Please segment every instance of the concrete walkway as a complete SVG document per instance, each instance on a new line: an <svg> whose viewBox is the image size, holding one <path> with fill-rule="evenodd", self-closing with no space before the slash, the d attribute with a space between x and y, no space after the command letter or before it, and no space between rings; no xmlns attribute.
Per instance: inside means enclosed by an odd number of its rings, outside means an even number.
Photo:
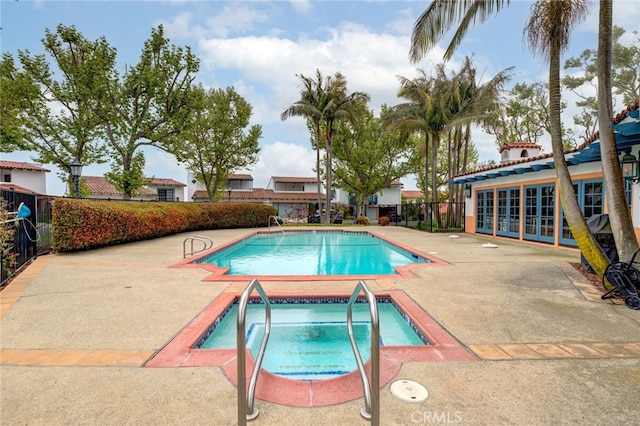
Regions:
<svg viewBox="0 0 640 426"><path fill-rule="evenodd" d="M414 380L426 386L430 395L423 403L408 403L395 398L387 385L381 389L381 425L444 424L583 424L600 425L637 423L640 415L640 312L602 299L569 263L580 261L575 250L557 249L522 242L461 234L457 238L392 227L366 228L448 262L449 266L427 266L416 269L416 278L388 278L367 282L374 291L401 289L477 357L478 362L404 362L396 378ZM189 233L169 237L84 252L41 256L0 293L1 308L0 387L0 423L4 425L126 425L237 425L236 389L219 367L142 368L143 364L222 292L239 292L247 283L202 281L209 273L197 268L168 268L182 260L182 242ZM360 416L363 399L332 406L301 408L256 401L260 415L251 425L299 425L305 424L368 425ZM352 291L354 281L310 282L263 282L266 291ZM202 232L213 239L216 247L251 231L246 229ZM496 244L498 248L482 248L487 241Z"/></svg>

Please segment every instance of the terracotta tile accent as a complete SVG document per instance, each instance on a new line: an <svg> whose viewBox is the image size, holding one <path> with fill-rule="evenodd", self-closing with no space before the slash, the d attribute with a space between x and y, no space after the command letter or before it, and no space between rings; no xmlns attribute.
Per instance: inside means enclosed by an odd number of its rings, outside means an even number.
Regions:
<svg viewBox="0 0 640 426"><path fill-rule="evenodd" d="M14 365L35 365L40 363L55 354L58 350L27 350L21 354L11 359L7 364Z"/></svg>
<svg viewBox="0 0 640 426"><path fill-rule="evenodd" d="M0 364L7 364L14 358L26 352L25 350L0 350Z"/></svg>
<svg viewBox="0 0 640 426"><path fill-rule="evenodd" d="M84 357L77 361L74 365L91 366L99 366L112 365L113 361L120 355L122 351L116 350L97 350L90 352Z"/></svg>
<svg viewBox="0 0 640 426"><path fill-rule="evenodd" d="M564 350L557 345L553 344L528 344L527 346L544 357L545 358L570 358L574 355Z"/></svg>
<svg viewBox="0 0 640 426"><path fill-rule="evenodd" d="M3 302L0 306L0 319L2 319L10 310L13 306L13 304L14 302L9 303L5 303Z"/></svg>
<svg viewBox="0 0 640 426"><path fill-rule="evenodd" d="M594 343L589 345L609 357L618 358L630 357L634 356L634 352L626 349L621 344L603 343Z"/></svg>
<svg viewBox="0 0 640 426"><path fill-rule="evenodd" d="M142 366L154 353L154 351L144 351L124 351L113 360L109 365L130 366Z"/></svg>
<svg viewBox="0 0 640 426"><path fill-rule="evenodd" d="M67 366L75 364L79 360L89 354L92 351L86 350L62 350L59 351L49 358L41 362L40 365L55 366Z"/></svg>
<svg viewBox="0 0 640 426"><path fill-rule="evenodd" d="M570 353L575 357L580 358L606 358L605 354L585 344L575 343L571 344L564 344L558 345L560 348Z"/></svg>
<svg viewBox="0 0 640 426"><path fill-rule="evenodd" d="M470 345L469 348L471 350L480 358L484 360L507 360L512 359L511 356L504 351L497 345Z"/></svg>
<svg viewBox="0 0 640 426"><path fill-rule="evenodd" d="M504 345L499 345L499 347L513 358L518 359L541 359L542 357L541 355L530 348L526 345L522 344L506 344Z"/></svg>
<svg viewBox="0 0 640 426"><path fill-rule="evenodd" d="M621 345L624 349L630 351L634 353L636 357L640 357L640 343L625 343Z"/></svg>

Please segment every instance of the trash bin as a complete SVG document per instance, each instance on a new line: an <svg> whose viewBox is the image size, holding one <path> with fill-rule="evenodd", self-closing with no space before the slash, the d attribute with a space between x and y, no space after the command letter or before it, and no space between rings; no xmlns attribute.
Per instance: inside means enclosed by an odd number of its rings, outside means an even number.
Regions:
<svg viewBox="0 0 640 426"><path fill-rule="evenodd" d="M617 262L619 260L610 224L609 218L607 214L600 214L589 217L586 221L587 227L609 259L611 263ZM594 272L593 269L581 253L581 266L589 272Z"/></svg>

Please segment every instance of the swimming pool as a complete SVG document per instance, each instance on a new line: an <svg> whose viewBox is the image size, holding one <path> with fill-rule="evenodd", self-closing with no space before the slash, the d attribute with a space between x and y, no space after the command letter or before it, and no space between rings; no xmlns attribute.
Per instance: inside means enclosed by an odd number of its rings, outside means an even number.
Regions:
<svg viewBox="0 0 640 426"><path fill-rule="evenodd" d="M176 266L204 267L228 279L239 277L244 280L248 276L265 278L269 277L306 277L330 277L369 278L384 275L407 274L410 268L435 262L426 255L369 232L341 230L337 231L303 230L304 231L256 232L218 248L198 258L182 262Z"/></svg>
<svg viewBox="0 0 640 426"><path fill-rule="evenodd" d="M274 374L296 380L317 380L337 377L355 370L357 366L349 339L346 319L348 298L307 298L271 298L272 318L271 333L261 368ZM389 297L381 297L377 299L380 322L380 346L409 346L430 344L429 340L412 324L410 320ZM235 302L207 331L194 347L198 349L236 349L236 324L238 306ZM353 307L353 331L364 362L370 358L370 320L369 305L362 300L358 300ZM246 319L247 329L246 344L255 358L258 354L264 330L264 304L255 299L251 299L253 303L248 304Z"/></svg>
<svg viewBox="0 0 640 426"><path fill-rule="evenodd" d="M237 384L236 348L208 349L200 349L196 346L210 330L215 323L223 318L240 298L240 293L230 291L221 293L199 314L183 328L145 364L145 368L182 367L219 367L232 384ZM380 349L380 383L383 387L395 378L404 362L433 362L476 361L475 357L445 330L405 293L397 289L376 293L376 299L389 298L431 344L408 346L393 346L387 341ZM357 370L331 379L302 381L272 374L262 369L259 374L256 398L283 405L301 407L314 407L331 405L362 398L363 390L361 379ZM269 299L285 298L293 301L302 299L317 300L336 298L349 299L351 292L325 292L319 291L311 295L301 292L269 292ZM253 368L254 358L250 353L247 358L247 368ZM381 324L381 330L385 329L385 324ZM362 352L365 346L359 346ZM272 343L270 339L267 350Z"/></svg>

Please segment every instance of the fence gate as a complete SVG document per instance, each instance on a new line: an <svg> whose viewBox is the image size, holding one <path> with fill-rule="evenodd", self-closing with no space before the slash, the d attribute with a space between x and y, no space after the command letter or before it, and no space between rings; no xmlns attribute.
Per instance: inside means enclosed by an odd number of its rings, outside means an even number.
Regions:
<svg viewBox="0 0 640 426"><path fill-rule="evenodd" d="M29 216L19 220L12 220L15 215L10 215L10 221L0 225L13 230L13 240L0 249L0 288L9 281L7 280L29 262L37 256L37 247L38 233L36 229L37 219L37 200L35 195L2 189L1 192L1 197L4 201L4 208L10 212L16 212L20 204L24 203L30 211Z"/></svg>

